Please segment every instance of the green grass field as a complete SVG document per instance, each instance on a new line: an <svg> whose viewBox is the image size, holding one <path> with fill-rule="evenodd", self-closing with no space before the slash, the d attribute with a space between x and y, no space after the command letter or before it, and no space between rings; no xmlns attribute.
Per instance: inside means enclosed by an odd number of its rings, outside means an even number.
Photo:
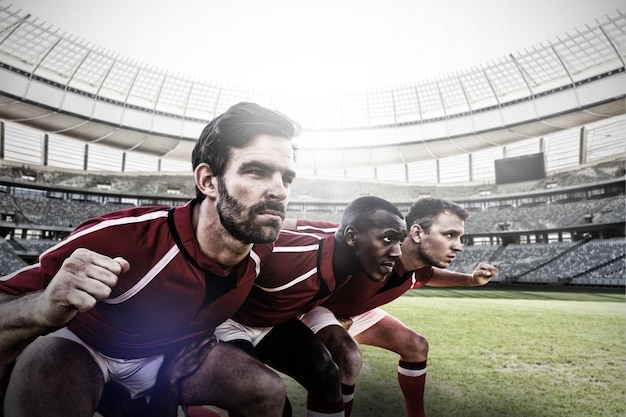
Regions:
<svg viewBox="0 0 626 417"><path fill-rule="evenodd" d="M624 291L600 291L520 287L512 289L492 285L475 289L423 289L411 291L383 308L426 337L430 345L426 394L426 409L428 417L623 417L626 413L626 307ZM396 380L397 354L365 346L363 368L359 377L353 411L353 417L405 417L403 398ZM285 376L295 416L304 416L305 392L297 383Z"/></svg>

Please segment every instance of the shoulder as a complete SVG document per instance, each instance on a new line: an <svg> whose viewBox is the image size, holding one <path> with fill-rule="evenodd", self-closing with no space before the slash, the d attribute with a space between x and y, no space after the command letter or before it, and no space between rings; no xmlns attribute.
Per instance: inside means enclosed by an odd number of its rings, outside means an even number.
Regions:
<svg viewBox="0 0 626 417"><path fill-rule="evenodd" d="M115 225L134 224L155 219L166 218L171 207L161 206L142 206L110 212L94 218L89 219L80 224L76 229L77 230L88 228L97 224Z"/></svg>
<svg viewBox="0 0 626 417"><path fill-rule="evenodd" d="M283 225L283 229L286 230L315 233L333 234L338 228L338 224L333 222L323 221L318 220L290 219L286 219Z"/></svg>

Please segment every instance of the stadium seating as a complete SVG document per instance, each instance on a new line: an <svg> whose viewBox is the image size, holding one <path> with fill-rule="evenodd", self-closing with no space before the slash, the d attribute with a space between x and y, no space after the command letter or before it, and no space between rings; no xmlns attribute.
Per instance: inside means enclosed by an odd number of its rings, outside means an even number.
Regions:
<svg viewBox="0 0 626 417"><path fill-rule="evenodd" d="M586 169L587 175L552 174L544 182L571 184L572 178L582 181L578 185L556 186L549 192L529 191L537 182L503 186L489 185L424 186L370 181L315 178L300 178L294 183L292 199L287 209L287 217L339 222L343 209L351 199L363 195L379 195L397 204L403 213L420 196L429 195L451 199L467 207L471 214L465 225L466 236L491 236L493 245L467 245L451 265L452 270L471 272L479 261L491 262L499 266L501 273L493 282L599 286L624 286L626 248L624 238L580 240L567 238L563 241L547 242L547 233L580 228L599 228L606 224L615 236L623 236L626 216L626 197L623 191L607 195L602 193L604 182L619 184L612 175L623 166L623 162L610 161ZM144 204L179 204L194 196L193 181L190 175L142 175L96 174L11 166L0 166L0 213L4 236L0 246L0 274L7 274L35 259L85 219L123 208ZM536 236L536 243L502 242L502 233L516 233ZM45 234L47 228L56 230L55 234ZM593 188L598 177L600 186ZM478 194L487 191L487 197Z"/></svg>

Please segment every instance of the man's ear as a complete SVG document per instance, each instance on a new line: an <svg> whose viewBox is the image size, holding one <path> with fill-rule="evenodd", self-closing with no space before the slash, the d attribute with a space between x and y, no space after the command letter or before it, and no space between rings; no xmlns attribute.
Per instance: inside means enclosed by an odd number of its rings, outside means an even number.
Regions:
<svg viewBox="0 0 626 417"><path fill-rule="evenodd" d="M218 194L217 177L213 175L211 169L207 163L201 163L195 168L194 173L196 186L204 196L216 198Z"/></svg>
<svg viewBox="0 0 626 417"><path fill-rule="evenodd" d="M410 229L410 236L414 243L419 244L421 239L420 235L423 231L423 230L419 224L413 224Z"/></svg>
<svg viewBox="0 0 626 417"><path fill-rule="evenodd" d="M352 247L356 246L356 242L358 234L358 231L355 226L351 225L348 225L344 230L344 238L348 246Z"/></svg>

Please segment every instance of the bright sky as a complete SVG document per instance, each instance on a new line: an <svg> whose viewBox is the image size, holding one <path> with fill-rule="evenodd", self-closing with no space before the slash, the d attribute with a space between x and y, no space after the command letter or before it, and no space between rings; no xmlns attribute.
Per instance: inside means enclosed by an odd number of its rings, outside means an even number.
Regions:
<svg viewBox="0 0 626 417"><path fill-rule="evenodd" d="M356 92L413 82L496 60L509 54L552 40L607 14L614 14L618 8L626 13L626 0L321 0L309 1L287 0L106 0L14 0L14 7L30 13L63 32L74 35L92 44L165 70L228 86L271 92ZM11 4L10 0L0 0L0 6Z"/></svg>

